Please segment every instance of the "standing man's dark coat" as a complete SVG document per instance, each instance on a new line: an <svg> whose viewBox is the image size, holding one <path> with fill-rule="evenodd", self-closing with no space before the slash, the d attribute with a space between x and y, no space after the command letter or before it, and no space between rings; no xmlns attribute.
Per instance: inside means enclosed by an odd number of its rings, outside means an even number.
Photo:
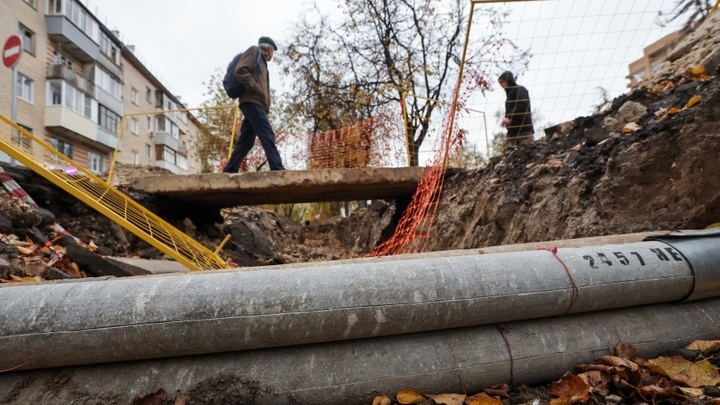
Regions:
<svg viewBox="0 0 720 405"><path fill-rule="evenodd" d="M506 70L498 79L505 89L507 97L505 105L505 120L502 122L507 129L506 141L508 144L515 145L532 141L534 132L529 94L528 90L524 87L517 84L512 73Z"/></svg>

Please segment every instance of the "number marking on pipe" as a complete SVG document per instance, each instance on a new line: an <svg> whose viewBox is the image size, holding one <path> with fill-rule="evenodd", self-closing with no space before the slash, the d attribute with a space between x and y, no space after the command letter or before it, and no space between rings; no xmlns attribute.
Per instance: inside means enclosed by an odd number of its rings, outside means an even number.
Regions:
<svg viewBox="0 0 720 405"><path fill-rule="evenodd" d="M657 256L660 261L684 261L683 257L672 247L668 247L663 249L657 248L652 248L648 250ZM632 261L629 257L635 256L641 267L647 265L646 264L644 259L640 253L634 251L626 254L623 252L620 251L611 253L621 265L626 266L630 265ZM604 264L609 267L613 266L613 261L605 253L597 252L596 256L600 263ZM595 269L599 268L594 257L590 255L584 255L583 259L587 261L590 268Z"/></svg>

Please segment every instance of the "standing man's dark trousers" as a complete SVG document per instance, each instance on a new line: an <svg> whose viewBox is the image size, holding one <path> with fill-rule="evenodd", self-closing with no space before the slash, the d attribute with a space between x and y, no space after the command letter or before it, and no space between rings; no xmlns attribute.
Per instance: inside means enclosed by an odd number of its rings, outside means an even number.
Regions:
<svg viewBox="0 0 720 405"><path fill-rule="evenodd" d="M241 127L239 138L229 160L222 171L225 173L237 173L242 162L253 146L256 138L259 138L268 160L270 170L285 170L281 157L275 145L275 134L268 120L267 113L263 107L257 104L249 103L244 103L239 106L244 116Z"/></svg>

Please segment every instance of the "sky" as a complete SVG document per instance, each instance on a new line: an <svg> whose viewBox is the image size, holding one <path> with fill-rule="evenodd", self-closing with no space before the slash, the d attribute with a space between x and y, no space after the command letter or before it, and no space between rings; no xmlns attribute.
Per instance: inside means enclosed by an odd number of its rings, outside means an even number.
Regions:
<svg viewBox="0 0 720 405"><path fill-rule="evenodd" d="M256 44L259 36L270 36L280 48L279 54L289 37L293 22L307 5L306 0L205 0L201 2L194 0L83 0L90 8L108 26L117 28L127 45L135 45L136 51L163 81L190 107L197 107L204 99L205 86L201 83L207 82L216 69L224 71L233 56ZM271 84L282 83L278 65L270 63ZM334 10L333 0L316 0L326 10Z"/></svg>
<svg viewBox="0 0 720 405"><path fill-rule="evenodd" d="M519 48L529 49L532 55L528 71L518 73L518 82L528 88L534 111L540 118L540 124L556 124L589 114L599 99L597 88L602 87L609 91L611 98L627 92L628 64L641 57L644 47L677 29L678 24L663 28L655 24L658 11L672 9L674 0L546 0L500 4L511 11L505 33ZM191 0L83 0L109 27L118 29L126 44L134 45L144 60L188 107L197 107L204 99L205 83L217 69L224 70L234 55L257 43L259 36L271 36L280 48L275 57L282 57L282 48L288 41L294 22L309 5L308 0L206 0L202 2ZM479 112L472 112L458 122L469 129L469 141L484 152L494 133L502 131L494 114L504 106L505 92L496 85L492 91L483 95L478 93L470 99L468 107ZM271 82L274 88L287 88L277 65L270 64ZM333 14L337 0L316 0L321 10ZM471 35L479 36L483 26L474 26ZM423 145L427 155L432 143L431 139Z"/></svg>

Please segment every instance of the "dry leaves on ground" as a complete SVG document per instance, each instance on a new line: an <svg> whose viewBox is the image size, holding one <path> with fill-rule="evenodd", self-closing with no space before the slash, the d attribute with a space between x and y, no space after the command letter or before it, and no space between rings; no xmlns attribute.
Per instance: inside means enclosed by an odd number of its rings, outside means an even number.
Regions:
<svg viewBox="0 0 720 405"><path fill-rule="evenodd" d="M720 363L720 359L713 359L707 357L720 354L720 341L695 341L683 350L687 355L699 358L695 361L679 356L661 356L651 360L639 359L637 349L630 344L618 343L614 348L614 354L596 357L596 363L586 363L576 366L582 373L576 374L568 372L550 386L551 405L570 405L588 403L593 396L623 398L632 403L655 403L662 402L681 404L699 400L716 405L720 405L720 374L712 362ZM421 404L426 405L503 405L502 399L510 398L511 404L516 391L506 384L500 384L485 388L482 392L472 395L452 393L434 394L423 394L410 390L402 390L397 393L395 401L387 396L377 396L371 405Z"/></svg>

